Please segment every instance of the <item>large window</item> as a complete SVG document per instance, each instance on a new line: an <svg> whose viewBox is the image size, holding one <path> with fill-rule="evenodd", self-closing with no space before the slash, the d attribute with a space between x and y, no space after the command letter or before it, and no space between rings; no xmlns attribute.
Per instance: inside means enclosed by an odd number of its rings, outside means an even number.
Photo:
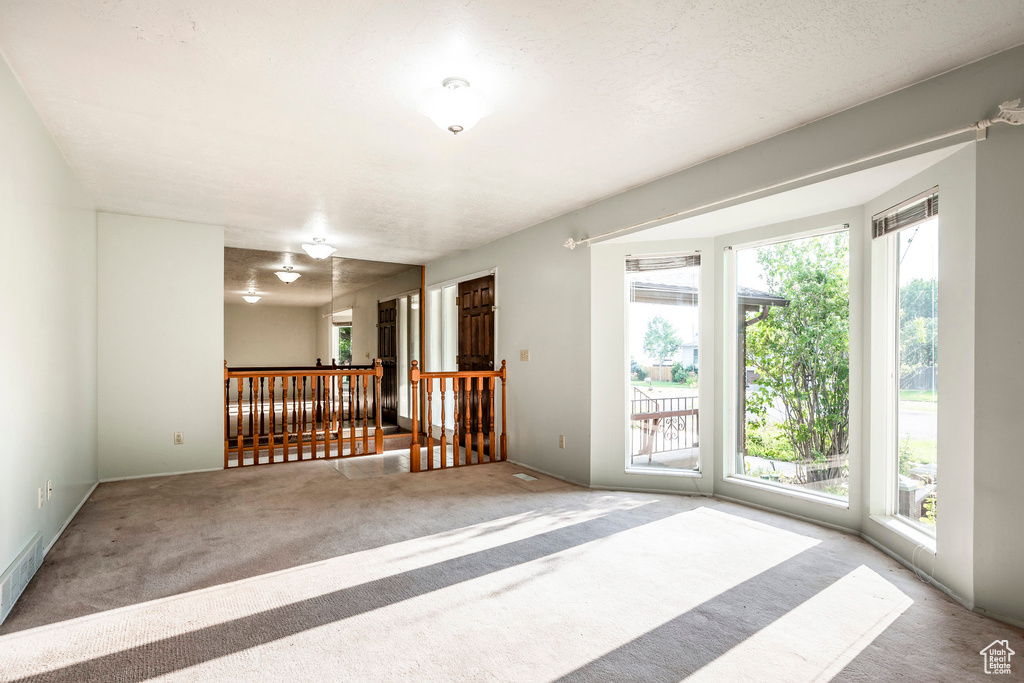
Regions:
<svg viewBox="0 0 1024 683"><path fill-rule="evenodd" d="M629 361L627 468L657 471L697 471L699 467L699 289L701 268L699 254L686 254L677 256L631 257L626 259L626 277L629 295L627 333Z"/></svg>
<svg viewBox="0 0 1024 683"><path fill-rule="evenodd" d="M896 443L892 444L894 483L892 511L898 516L933 534L937 523L938 339L938 273L939 239L938 192L935 188L875 217L873 223L875 237L887 240L892 284L889 291L894 317L889 338L895 360L891 383L894 429Z"/></svg>
<svg viewBox="0 0 1024 683"><path fill-rule="evenodd" d="M795 488L838 499L848 499L849 402L849 231L844 231L737 250L735 255L737 323L737 448L735 475L757 479L766 484Z"/></svg>

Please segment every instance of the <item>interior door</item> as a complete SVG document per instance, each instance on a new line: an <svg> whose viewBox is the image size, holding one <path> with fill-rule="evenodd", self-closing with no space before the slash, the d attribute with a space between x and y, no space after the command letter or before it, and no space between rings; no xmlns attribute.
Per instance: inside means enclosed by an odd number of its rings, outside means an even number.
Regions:
<svg viewBox="0 0 1024 683"><path fill-rule="evenodd" d="M483 277L459 283L457 306L458 310L458 353L457 362L459 371L485 371L494 369L494 304L495 298L494 275ZM460 390L460 434L466 430L474 434L482 432L487 439L490 419L490 393L485 379L482 393L474 387L470 391ZM487 453L491 453L491 444L486 444ZM482 415L482 425L479 418L477 414Z"/></svg>
<svg viewBox="0 0 1024 683"><path fill-rule="evenodd" d="M397 301L393 299L378 303L378 356L382 362L383 374L381 381L381 408L382 420L392 423L397 423L398 416L397 337Z"/></svg>

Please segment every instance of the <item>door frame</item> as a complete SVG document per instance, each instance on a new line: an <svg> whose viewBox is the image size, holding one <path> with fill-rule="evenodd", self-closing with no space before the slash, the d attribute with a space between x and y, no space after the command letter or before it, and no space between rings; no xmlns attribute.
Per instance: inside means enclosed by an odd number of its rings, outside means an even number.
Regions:
<svg viewBox="0 0 1024 683"><path fill-rule="evenodd" d="M377 301L377 305L391 301L396 301L396 366L398 375L396 379L397 385L396 389L399 395L399 406L401 405L400 396L402 389L402 376L408 382L409 365L404 368L397 363L397 345L404 344L408 350L409 338L401 338L399 334L400 326L398 319L397 304L398 300L416 295L420 296L420 306L423 310L425 297L421 289L416 288L381 297ZM410 429L412 422L411 417L405 417L401 415L401 411L396 405L396 422L402 429ZM423 356L423 332L421 324L421 347L418 351L422 359ZM421 389L420 404L424 402L425 398Z"/></svg>
<svg viewBox="0 0 1024 683"><path fill-rule="evenodd" d="M494 335L495 369L500 367L499 351L501 310L500 301L501 293L499 267L494 267L487 269L466 274L428 285L425 292L423 306L433 293L450 286L457 286L459 283L491 275L494 277ZM432 319L431 315L426 315L424 361L421 365L425 369L434 371L434 360L431 356L431 347L436 338L443 345L443 334L445 327L444 308L439 313L440 318L437 325ZM455 325L457 338L457 318L450 323ZM442 362L443 358L437 361Z"/></svg>

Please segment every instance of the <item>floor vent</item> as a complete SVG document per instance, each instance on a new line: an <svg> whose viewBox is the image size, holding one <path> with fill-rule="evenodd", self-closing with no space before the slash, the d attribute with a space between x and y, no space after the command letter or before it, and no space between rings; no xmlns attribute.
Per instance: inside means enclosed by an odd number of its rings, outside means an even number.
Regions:
<svg viewBox="0 0 1024 683"><path fill-rule="evenodd" d="M521 479L521 480L525 481L536 481L537 478L524 473L518 473L511 476Z"/></svg>
<svg viewBox="0 0 1024 683"><path fill-rule="evenodd" d="M4 622L18 599L42 563L43 555L39 534L37 533L8 569L0 577L0 623Z"/></svg>

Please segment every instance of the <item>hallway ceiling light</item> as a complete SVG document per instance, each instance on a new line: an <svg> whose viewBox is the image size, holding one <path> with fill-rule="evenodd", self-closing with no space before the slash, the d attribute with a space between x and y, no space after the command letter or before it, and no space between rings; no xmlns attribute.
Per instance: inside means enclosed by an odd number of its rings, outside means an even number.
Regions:
<svg viewBox="0 0 1024 683"><path fill-rule="evenodd" d="M301 275L298 273L293 272L293 266L284 266L282 271L278 271L275 273L280 280L289 284L297 280Z"/></svg>
<svg viewBox="0 0 1024 683"><path fill-rule="evenodd" d="M325 259L338 250L325 243L325 238L318 237L313 239L314 244L302 244L302 249L306 251L309 256L315 259L320 260Z"/></svg>
<svg viewBox="0 0 1024 683"><path fill-rule="evenodd" d="M247 294L242 297L246 302L250 304L254 304L262 298L260 296L256 295L254 291L250 290Z"/></svg>
<svg viewBox="0 0 1024 683"><path fill-rule="evenodd" d="M452 77L445 79L439 87L429 89L424 94L420 109L426 115L439 127L455 134L471 128L486 114L486 105L479 91L470 87L469 82L462 78Z"/></svg>

